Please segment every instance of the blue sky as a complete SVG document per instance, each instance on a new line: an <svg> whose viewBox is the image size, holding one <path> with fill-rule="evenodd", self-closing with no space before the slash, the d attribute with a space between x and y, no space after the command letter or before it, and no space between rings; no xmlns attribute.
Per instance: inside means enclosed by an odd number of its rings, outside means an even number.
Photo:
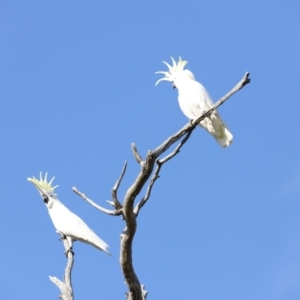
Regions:
<svg viewBox="0 0 300 300"><path fill-rule="evenodd" d="M138 174L139 167L131 155L130 143L135 142L142 155L156 146L188 122L178 107L177 92L166 82L153 86L159 77L153 72L166 69L161 61L180 56L189 62L188 67L216 100L228 92L249 70L252 82L218 109L234 136L234 144L224 151L203 129L197 129L177 157L165 165L155 186L150 200L139 215L138 229L134 243L134 263L138 276L149 292L149 299L196 299L291 300L300 298L300 210L299 75L299 52L300 5L298 1L129 1L15 1L1 0L0 5L0 96L2 107L0 134L2 143L0 173L2 201L0 224L2 230L0 299L55 299L60 291L47 279L49 275L62 278L66 260L63 254L63 249L40 196L26 178L47 171L56 178L58 197L93 228L110 246L112 258L84 244L76 243L73 282L76 299L122 299L127 289L118 263L120 236L124 223L120 218L107 216L95 210L72 192L71 188L75 186L101 205L111 198L110 191L126 159L130 163L119 193L120 199Z"/></svg>

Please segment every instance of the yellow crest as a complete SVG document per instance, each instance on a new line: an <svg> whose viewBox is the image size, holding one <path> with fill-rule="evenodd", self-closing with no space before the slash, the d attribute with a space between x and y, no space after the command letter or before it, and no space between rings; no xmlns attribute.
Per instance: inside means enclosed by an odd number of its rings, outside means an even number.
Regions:
<svg viewBox="0 0 300 300"><path fill-rule="evenodd" d="M168 72L160 71L154 73L157 74L164 74L165 76L157 81L155 85L156 85L160 82L165 80L168 81L173 81L175 75L183 71L185 66L187 65L188 61L185 61L180 58L182 57L179 57L179 60L177 64L173 57L171 57L172 62L173 64L172 66L167 63L168 62L163 61L164 64L168 67L169 71Z"/></svg>
<svg viewBox="0 0 300 300"><path fill-rule="evenodd" d="M52 183L55 178L54 176L48 183L47 178L48 173L45 174L45 178L43 180L42 176L42 172L40 172L40 180L37 179L33 176L32 178L28 178L28 181L32 182L37 188L39 191L43 191L55 195L57 194L54 194L54 190L59 186L57 185L53 187L52 184Z"/></svg>

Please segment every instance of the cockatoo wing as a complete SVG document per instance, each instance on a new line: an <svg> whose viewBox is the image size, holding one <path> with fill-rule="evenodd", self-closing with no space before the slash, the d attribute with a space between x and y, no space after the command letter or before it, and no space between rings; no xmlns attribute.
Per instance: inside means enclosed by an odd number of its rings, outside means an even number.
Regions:
<svg viewBox="0 0 300 300"><path fill-rule="evenodd" d="M178 88L178 99L180 107L184 114L190 119L195 119L199 117L213 105L213 103L209 95L206 90L199 82L186 78L184 81L184 85L182 84L177 86Z"/></svg>
<svg viewBox="0 0 300 300"><path fill-rule="evenodd" d="M61 233L67 236L72 238L73 240L77 240L91 245L109 254L108 250L109 246L99 237L96 234L93 230L89 228L87 224L80 218L66 207L58 200L55 200L52 207L48 209L51 218L56 229Z"/></svg>
<svg viewBox="0 0 300 300"><path fill-rule="evenodd" d="M180 107L184 114L190 119L194 120L200 117L202 114L213 106L213 102L209 94L202 84L192 79L187 78L184 80L184 84L180 84L178 88L179 95L178 99ZM209 117L201 121L199 125L207 130L217 141L222 147L227 147L232 143L233 137L220 117L217 111L214 111Z"/></svg>

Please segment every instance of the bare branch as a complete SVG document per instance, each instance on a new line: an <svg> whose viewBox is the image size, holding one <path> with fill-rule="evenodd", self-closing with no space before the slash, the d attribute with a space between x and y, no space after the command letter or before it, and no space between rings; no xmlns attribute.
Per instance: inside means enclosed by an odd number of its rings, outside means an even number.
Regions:
<svg viewBox="0 0 300 300"><path fill-rule="evenodd" d="M64 280L63 282L61 281L56 277L49 276L49 279L60 289L61 293L59 297L60 299L65 300L73 300L74 298L73 290L72 285L71 278L71 274L74 262L74 255L72 251L68 251L69 249L69 245L66 239L62 237L61 239L63 242L66 253L68 259L66 269L65 268Z"/></svg>
<svg viewBox="0 0 300 300"><path fill-rule="evenodd" d="M113 201L107 201L109 204L115 208L115 210L110 210L103 207L97 204L90 199L83 193L81 192L75 187L72 188L73 192L77 194L78 195L95 208L106 214L116 216L122 215L123 213L123 207L119 201L118 202L117 192L120 184L126 171L127 165L127 161L125 161L120 177L119 177L111 191L112 195Z"/></svg>
<svg viewBox="0 0 300 300"><path fill-rule="evenodd" d="M196 120L192 123L195 125L196 125L211 114L211 113L226 101L234 94L241 89L251 81L250 77L249 79L250 73L248 72L246 72L244 76L241 80L233 89L220 99L213 105L211 109L210 109L201 116Z"/></svg>
<svg viewBox="0 0 300 300"><path fill-rule="evenodd" d="M56 277L49 276L50 281L51 281L60 289L61 293L58 297L63 300L69 300L67 289L65 284Z"/></svg>
<svg viewBox="0 0 300 300"><path fill-rule="evenodd" d="M127 161L125 161L122 171L120 176L113 187L111 192L114 204L113 206L118 210L118 209L122 209L123 206L121 204L118 200L117 193L119 186L121 182L126 171L127 165Z"/></svg>
<svg viewBox="0 0 300 300"><path fill-rule="evenodd" d="M130 300L143 300L143 292L138 278L134 270L132 262L132 243L136 230L137 223L136 222L136 216L133 211L133 207L134 201L136 197L140 192L142 188L145 184L149 178L152 172L155 161L155 159L151 153L152 152L148 152L147 157L145 163L141 165L141 169L135 181L127 191L124 198L123 215L126 222L126 226L121 235L120 263L122 269L126 284L128 285L129 291L127 299Z"/></svg>
<svg viewBox="0 0 300 300"><path fill-rule="evenodd" d="M151 194L152 188L155 182L159 177L159 173L161 166L161 164L158 164L156 169L150 181L145 195L138 203L135 207L134 210L135 215L136 213L136 217L137 217L140 210L142 208L149 198Z"/></svg>
<svg viewBox="0 0 300 300"><path fill-rule="evenodd" d="M137 148L136 147L135 143L132 143L131 146L132 151L135 158L139 165L140 163L140 166L143 162L142 158L138 152Z"/></svg>
<svg viewBox="0 0 300 300"><path fill-rule="evenodd" d="M122 208L117 210L110 210L102 207L97 204L90 199L84 194L79 191L76 187L73 187L72 189L74 193L75 193L82 198L91 205L95 208L106 214L115 216L122 215Z"/></svg>
<svg viewBox="0 0 300 300"><path fill-rule="evenodd" d="M67 257L68 259L67 265L65 270L64 281L68 288L69 288L70 292L72 292L71 273L74 262L74 254L71 250L70 252L70 247L66 238L62 239Z"/></svg>
<svg viewBox="0 0 300 300"><path fill-rule="evenodd" d="M159 175L162 165L172 158L180 152L180 148L184 145L189 138L192 132L193 131L189 131L186 135L173 151L168 155L164 158L159 160L156 160L157 166L156 170L152 176L150 181L145 195L141 200L135 207L134 209L134 213L138 216L138 214L141 208L142 208L149 198L151 194L152 188L156 180L160 177Z"/></svg>
<svg viewBox="0 0 300 300"><path fill-rule="evenodd" d="M186 142L189 138L192 132L193 131L189 131L186 135L174 150L174 151L170 153L170 154L163 158L158 161L158 164L162 165L175 156L179 153L181 148Z"/></svg>

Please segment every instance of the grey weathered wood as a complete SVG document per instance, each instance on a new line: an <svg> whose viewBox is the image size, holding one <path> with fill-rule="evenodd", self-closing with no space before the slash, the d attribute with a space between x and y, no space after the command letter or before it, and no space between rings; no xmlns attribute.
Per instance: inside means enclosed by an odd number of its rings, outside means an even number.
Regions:
<svg viewBox="0 0 300 300"><path fill-rule="evenodd" d="M122 215L122 208L117 210L111 210L104 208L97 204L86 196L85 194L81 192L75 187L72 188L72 189L74 193L75 193L91 205L95 208L106 214L115 216Z"/></svg>
<svg viewBox="0 0 300 300"><path fill-rule="evenodd" d="M117 195L118 189L125 173L126 171L127 165L127 161L125 161L120 177L117 180L114 186L111 191L113 201L107 201L111 206L115 208L115 210L110 210L103 207L97 204L86 196L85 194L81 192L75 187L72 188L73 192L75 193L95 208L104 213L115 216L123 215L123 207L119 201Z"/></svg>
<svg viewBox="0 0 300 300"><path fill-rule="evenodd" d="M138 163L139 164L141 165L143 162L143 160L136 147L135 143L132 143L131 146L131 150L132 148L133 155Z"/></svg>
<svg viewBox="0 0 300 300"><path fill-rule="evenodd" d="M118 189L122 180L127 168L127 161L125 161L122 171L120 176L113 187L111 192L113 200L113 207L118 210L118 209L122 209L123 207L119 201L117 195Z"/></svg>

